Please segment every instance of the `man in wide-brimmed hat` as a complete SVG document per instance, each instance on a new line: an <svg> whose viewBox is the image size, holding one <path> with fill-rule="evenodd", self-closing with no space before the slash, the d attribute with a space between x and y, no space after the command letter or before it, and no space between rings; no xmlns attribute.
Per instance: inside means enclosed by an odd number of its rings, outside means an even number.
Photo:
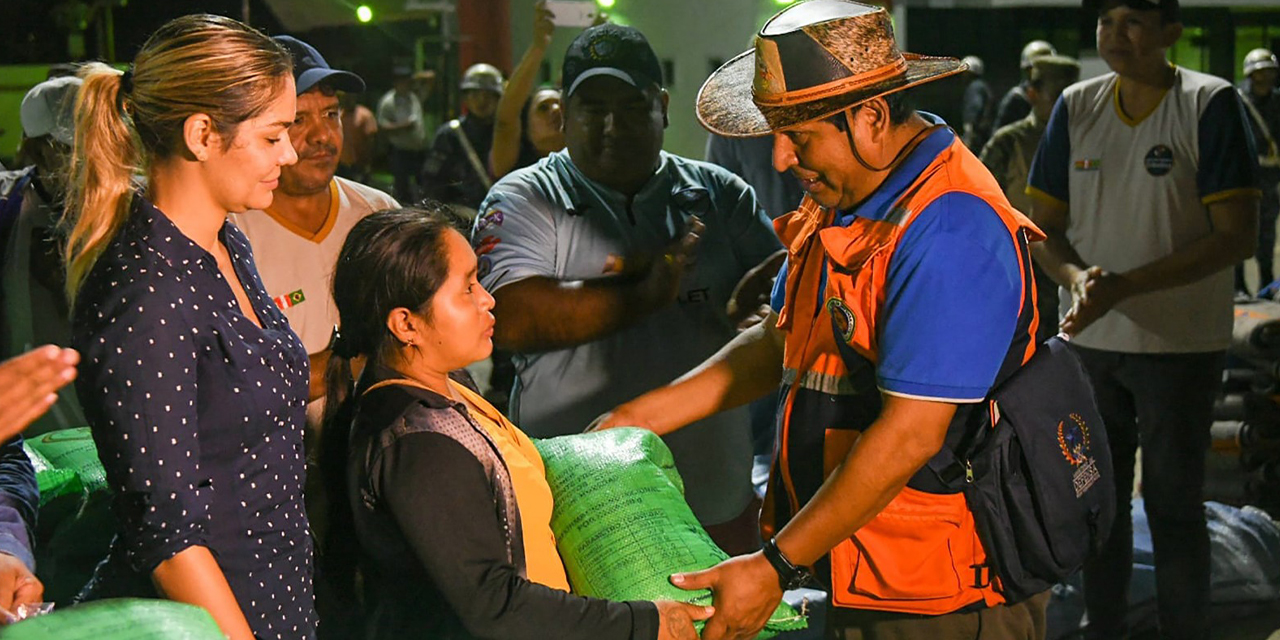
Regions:
<svg viewBox="0 0 1280 640"><path fill-rule="evenodd" d="M788 7L763 25L752 50L736 57L708 78L698 98L698 116L709 130L727 136L774 135L774 168L796 174L807 193L798 210L774 222L790 255L773 294L775 314L677 382L616 408L604 426L641 425L662 433L782 387L778 448L762 519L766 542L763 551L733 558L707 571L671 577L678 587L713 589L716 609L703 638L754 638L785 590L804 583L808 570L832 592L827 624L838 637L1042 638L1046 592L1010 606L998 591L962 495L945 495L924 466L965 423L998 378L1008 375L1032 353L1036 321L1028 243L1041 237L1037 229L1010 205L989 172L938 118L912 110L902 91L965 70L962 61L900 53L884 9L838 0L813 0Z"/></svg>
<svg viewBox="0 0 1280 640"><path fill-rule="evenodd" d="M1253 254L1258 231L1258 167L1240 99L1227 80L1171 65L1166 54L1182 33L1178 0L1085 0L1085 10L1096 17L1098 52L1112 72L1070 86L1057 102L1031 167L1028 192L1033 196L1032 217L1048 236L1035 252L1036 262L1062 287L1061 322L1093 383L1112 452L1117 503L1114 524L1097 560L1084 568L1084 587L1090 638L1125 638L1132 556L1131 497L1138 446L1142 448L1141 485L1153 548L1160 638L1209 638L1210 546L1202 499L1209 428L1233 327L1233 266Z"/></svg>

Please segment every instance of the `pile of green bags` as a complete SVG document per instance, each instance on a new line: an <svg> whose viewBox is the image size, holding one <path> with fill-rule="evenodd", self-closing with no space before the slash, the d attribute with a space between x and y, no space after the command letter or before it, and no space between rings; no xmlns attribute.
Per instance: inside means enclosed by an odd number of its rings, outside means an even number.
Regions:
<svg viewBox="0 0 1280 640"><path fill-rule="evenodd" d="M226 640L224 635L207 611L199 607L165 600L113 599L57 610L52 613L31 618L4 628L3 639L8 640Z"/></svg>
<svg viewBox="0 0 1280 640"><path fill-rule="evenodd" d="M686 591L669 583L669 575L708 569L729 557L713 543L683 498L683 484L668 448L658 436L645 429L623 428L535 441L542 457L555 503L551 526L574 593L617 601L638 600L673 600L705 605L713 601L709 590ZM759 638L807 627L806 619L785 603L779 604Z"/></svg>
<svg viewBox="0 0 1280 640"><path fill-rule="evenodd" d="M37 575L45 585L45 600L65 605L85 586L97 564L106 557L117 526L110 509L111 495L107 488L104 470L88 427L82 427L49 432L24 440L24 447L36 471L36 479L41 494L34 547Z"/></svg>

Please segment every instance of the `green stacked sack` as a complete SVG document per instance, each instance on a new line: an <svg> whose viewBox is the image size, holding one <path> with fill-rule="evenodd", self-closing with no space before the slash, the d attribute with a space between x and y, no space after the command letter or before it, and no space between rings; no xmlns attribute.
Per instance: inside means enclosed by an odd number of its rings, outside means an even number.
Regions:
<svg viewBox="0 0 1280 640"><path fill-rule="evenodd" d="M29 442L24 441L24 449L34 468L40 496L39 505L42 507L56 499L65 496L79 496L85 491L79 476L74 470L57 468L41 454L30 447Z"/></svg>
<svg viewBox="0 0 1280 640"><path fill-rule="evenodd" d="M669 583L669 575L708 569L729 557L708 536L684 500L682 482L668 448L658 436L645 429L624 428L536 441L555 503L551 526L574 593L617 601L638 600L674 600L706 605L713 601L710 590L686 591ZM807 628L806 619L785 603L779 604L759 638L769 638L780 632Z"/></svg>
<svg viewBox="0 0 1280 640"><path fill-rule="evenodd" d="M37 472L37 479L39 483L41 470L39 465L44 465L53 471L59 473L72 472L78 477L83 489L91 493L106 489L105 470L98 457L89 427L76 428L49 432L28 440L24 444Z"/></svg>
<svg viewBox="0 0 1280 640"><path fill-rule="evenodd" d="M3 634L5 640L224 640L224 635L207 611L199 607L165 600L117 599L104 600L60 610L5 627Z"/></svg>
<svg viewBox="0 0 1280 640"><path fill-rule="evenodd" d="M45 585L45 600L66 605L88 581L97 565L107 554L117 526L110 509L111 495L107 488L104 468L99 459L89 428L83 427L50 432L24 440L24 447L35 469L37 482L41 494L34 549L38 576Z"/></svg>

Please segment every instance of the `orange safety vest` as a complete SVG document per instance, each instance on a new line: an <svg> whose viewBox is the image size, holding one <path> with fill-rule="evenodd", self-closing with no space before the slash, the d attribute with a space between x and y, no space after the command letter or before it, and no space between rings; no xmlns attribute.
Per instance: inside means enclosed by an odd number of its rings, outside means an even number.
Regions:
<svg viewBox="0 0 1280 640"><path fill-rule="evenodd" d="M973 154L956 140L927 166L880 220L855 217L849 226L832 226L835 214L806 197L797 211L775 220L775 227L789 253L785 303L777 326L786 332L783 387L778 440L761 527L767 539L790 519L846 457L859 435L879 416L881 399L876 380L880 310L884 307L886 278L898 241L924 208L943 194L961 192L976 195L996 211L1016 246L1024 281L1019 321L1000 373L1017 368L1034 354L1037 318L1028 242L1044 238L1030 221L1010 205L995 180ZM915 487L925 468L869 523L834 548L814 569L819 578L828 578L835 606L936 616L973 606L1002 604L963 494L932 493ZM970 412L986 404L961 404L947 434L949 446L961 437ZM825 289L819 291L825 270Z"/></svg>

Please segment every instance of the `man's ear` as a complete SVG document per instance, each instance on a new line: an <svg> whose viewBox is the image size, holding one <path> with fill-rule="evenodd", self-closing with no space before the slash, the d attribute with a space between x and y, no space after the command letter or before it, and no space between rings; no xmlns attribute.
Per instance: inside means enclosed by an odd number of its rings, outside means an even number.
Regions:
<svg viewBox="0 0 1280 640"><path fill-rule="evenodd" d="M1183 24L1180 22L1171 22L1162 25L1163 44L1164 48L1170 48L1179 40L1183 32Z"/></svg>
<svg viewBox="0 0 1280 640"><path fill-rule="evenodd" d="M665 88L660 90L659 98L661 102L661 106L663 117L663 129L667 128L669 124L668 107L669 109L669 93Z"/></svg>
<svg viewBox="0 0 1280 640"><path fill-rule="evenodd" d="M855 117L871 130L873 137L877 138L886 132L890 124L890 115L887 101L882 97L876 97L860 105L862 108L855 111Z"/></svg>
<svg viewBox="0 0 1280 640"><path fill-rule="evenodd" d="M190 159L202 162L208 160L216 148L220 148L222 141L221 135L216 132L211 117L204 113L194 113L186 119L183 126L183 135L184 145Z"/></svg>

